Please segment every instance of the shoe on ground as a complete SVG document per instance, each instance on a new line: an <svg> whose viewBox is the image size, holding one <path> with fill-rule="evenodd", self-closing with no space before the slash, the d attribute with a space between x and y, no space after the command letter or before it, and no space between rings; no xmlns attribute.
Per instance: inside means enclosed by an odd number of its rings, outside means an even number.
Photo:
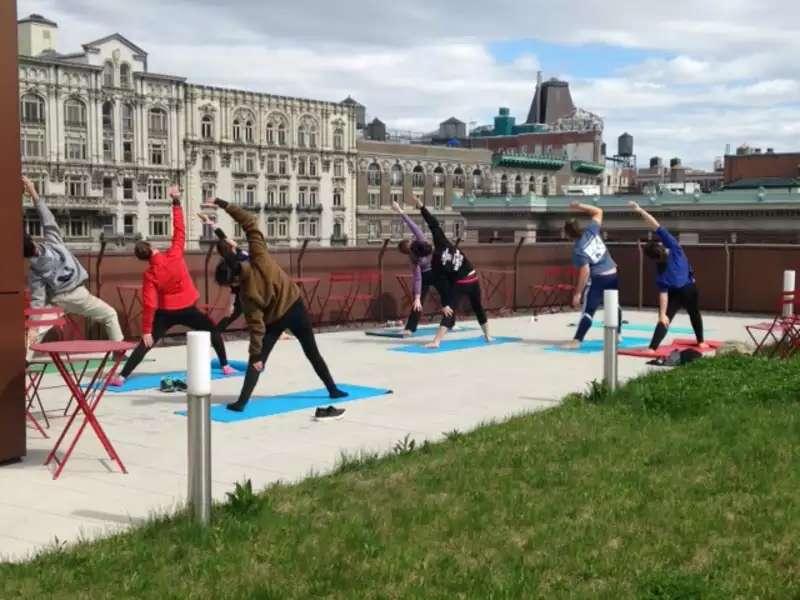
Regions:
<svg viewBox="0 0 800 600"><path fill-rule="evenodd" d="M171 393L175 391L175 385L173 379L168 377L166 377L161 380L160 384L160 388L159 388L162 393Z"/></svg>
<svg viewBox="0 0 800 600"><path fill-rule="evenodd" d="M314 419L318 421L329 421L341 419L346 409L340 409L333 406L329 406L324 408L318 407L315 412Z"/></svg>
<svg viewBox="0 0 800 600"><path fill-rule="evenodd" d="M118 375L116 375L110 379L109 384L110 386L115 387L122 387L125 383L125 378L122 377Z"/></svg>
<svg viewBox="0 0 800 600"><path fill-rule="evenodd" d="M173 382L173 386L175 391L180 391L184 392L188 390L188 388L187 383L180 379L175 379Z"/></svg>
<svg viewBox="0 0 800 600"><path fill-rule="evenodd" d="M221 370L224 376L230 376L237 375L239 372L228 364L224 365Z"/></svg>

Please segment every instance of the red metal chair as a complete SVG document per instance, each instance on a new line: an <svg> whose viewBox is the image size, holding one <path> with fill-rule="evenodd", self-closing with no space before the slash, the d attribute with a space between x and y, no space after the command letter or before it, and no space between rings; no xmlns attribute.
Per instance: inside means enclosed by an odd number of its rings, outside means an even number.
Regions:
<svg viewBox="0 0 800 600"><path fill-rule="evenodd" d="M39 394L39 389L49 361L31 360L26 364L26 385L25 389L26 401L26 418L44 437L48 437L41 425L31 412L34 401L38 404L40 412L45 422L46 427L49 428L50 424ZM24 309L26 340L37 333L39 329L47 329L56 328L63 331L68 322L63 310L58 307L33 308L28 307Z"/></svg>
<svg viewBox="0 0 800 600"><path fill-rule="evenodd" d="M787 357L795 353L800 345L800 315L797 314L800 307L800 293L796 292L782 292L779 297L776 315L770 320L744 326L746 330L755 345L754 355L765 352L770 356L778 355L782 357ZM785 315L784 310L789 304L792 308L791 314Z"/></svg>
<svg viewBox="0 0 800 600"><path fill-rule="evenodd" d="M574 293L576 288L578 271L574 266L567 266L561 267L559 276L556 283L557 293L557 302L559 309L571 305L571 298Z"/></svg>
<svg viewBox="0 0 800 600"><path fill-rule="evenodd" d="M334 310L338 310L339 320L331 318L332 322L339 323L346 322L352 309L352 300L358 289L358 280L357 273L353 272L331 272L329 278L329 283L327 296L321 304L320 313L320 319L323 319L325 311L331 303Z"/></svg>
<svg viewBox="0 0 800 600"><path fill-rule="evenodd" d="M363 305L364 309L361 320L367 320L370 315L370 311L375 302L379 300L380 286L380 271L359 271L356 275L356 288L351 300L350 311L348 311L348 318L357 304Z"/></svg>
<svg viewBox="0 0 800 600"><path fill-rule="evenodd" d="M562 274L562 267L558 266L554 266L545 268L542 282L530 286L531 294L531 302L528 308L532 308L535 314L539 314L547 312L556 312L558 295L562 291L559 287Z"/></svg>

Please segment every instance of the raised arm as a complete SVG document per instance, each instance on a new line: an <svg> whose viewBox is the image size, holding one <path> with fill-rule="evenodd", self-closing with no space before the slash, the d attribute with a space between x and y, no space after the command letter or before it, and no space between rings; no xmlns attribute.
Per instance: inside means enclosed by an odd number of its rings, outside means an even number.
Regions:
<svg viewBox="0 0 800 600"><path fill-rule="evenodd" d="M425 237L423 232L411 218L404 212L402 208L396 201L392 203L393 210L399 214L403 220L406 225L418 241L425 241Z"/></svg>
<svg viewBox="0 0 800 600"><path fill-rule="evenodd" d="M173 236L171 245L169 251L172 254L176 254L182 256L184 251L186 239L186 228L184 216L181 204L181 195L180 188L176 185L172 185L169 190L168 193L172 201L173 227Z"/></svg>
<svg viewBox="0 0 800 600"><path fill-rule="evenodd" d="M63 243L63 237L60 229L54 216L44 201L37 192L34 185L31 180L24 176L22 178L24 193L32 198L34 205L40 217L44 238L49 241L59 243Z"/></svg>
<svg viewBox="0 0 800 600"><path fill-rule="evenodd" d="M603 210L598 207L577 202L572 202L570 205L571 208L579 211L590 216L591 219L600 225L602 225L603 219Z"/></svg>
<svg viewBox="0 0 800 600"><path fill-rule="evenodd" d="M657 231L660 226L659 222L648 212L644 209L635 201L630 201L629 205L647 224L649 228L653 231Z"/></svg>
<svg viewBox="0 0 800 600"><path fill-rule="evenodd" d="M258 226L258 219L252 212L232 204L222 199L216 198L213 204L225 210L242 228L246 235L248 241L250 255L255 258L259 256L268 254L266 242L264 237ZM210 206L206 204L202 206Z"/></svg>
<svg viewBox="0 0 800 600"><path fill-rule="evenodd" d="M421 213L433 236L434 245L438 248L446 247L450 245L449 241L443 231L438 221L428 210L423 204L420 208Z"/></svg>

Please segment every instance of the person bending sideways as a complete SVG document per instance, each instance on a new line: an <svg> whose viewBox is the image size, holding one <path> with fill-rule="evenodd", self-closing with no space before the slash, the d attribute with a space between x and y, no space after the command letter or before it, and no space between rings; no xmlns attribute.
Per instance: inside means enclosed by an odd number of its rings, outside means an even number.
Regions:
<svg viewBox="0 0 800 600"><path fill-rule="evenodd" d="M603 303L605 290L618 290L618 277L617 266L610 254L602 238L603 210L597 207L574 202L569 207L590 216L591 222L582 230L575 218L565 222L564 231L569 239L574 240L573 255L573 263L578 269L578 279L572 301L572 307L578 308L583 304L582 315L573 340L563 345L564 349L576 349L580 347L591 326L595 312ZM623 329L621 308L619 314L619 330Z"/></svg>
<svg viewBox="0 0 800 600"><path fill-rule="evenodd" d="M425 299L431 286L435 287L438 283L435 278L431 263L432 263L433 246L426 240L423 232L410 217L406 215L399 203L392 202L393 210L399 214L414 236L414 241L402 240L398 245L398 250L409 257L412 271L412 291L413 301L410 314L407 320L403 333L404 337L409 337L417 330ZM438 290L441 300L443 297L442 292Z"/></svg>
<svg viewBox="0 0 800 600"><path fill-rule="evenodd" d="M702 348L707 348L704 337L702 316L699 309L699 293L697 288L693 270L680 244L651 214L632 201L628 205L640 215L659 239L648 241L644 248L644 254L655 262L657 269L657 284L659 292L659 308L658 321L649 348L655 352L663 341L676 314L682 307L689 315L698 346Z"/></svg>
<svg viewBox="0 0 800 600"><path fill-rule="evenodd" d="M108 304L90 293L84 284L88 278L87 272L74 255L67 249L60 229L54 216L29 179L23 176L22 181L24 194L31 196L42 226L43 241L35 241L26 232L23 237L23 255L29 262L28 284L31 296L31 308L42 308L47 304L58 306L68 313L82 316L91 321L99 322L104 326L108 339L115 341L124 340L116 311ZM28 339L32 344L41 340L49 328L41 328L32 332Z"/></svg>
<svg viewBox="0 0 800 600"><path fill-rule="evenodd" d="M480 284L478 274L467 257L448 240L436 218L429 212L420 199L417 199L417 206L432 233L434 246L432 264L434 280L442 298L443 319L433 341L425 346L431 348L438 348L446 333L455 326L455 312L462 298L466 296L483 331L485 340L491 342L487 315L482 305Z"/></svg>
<svg viewBox="0 0 800 600"><path fill-rule="evenodd" d="M250 333L249 362L243 386L237 401L226 407L233 411L243 411L247 404L275 344L286 329L290 330L299 341L306 356L311 363L316 373L325 385L331 398L341 398L349 395L337 387L316 345L310 317L300 296L300 292L296 285L269 254L263 233L259 230L257 217L251 212L217 198L213 203L203 203L204 208L218 207L225 210L244 230L248 241L249 261L239 261L233 251L227 251L224 257L227 271L219 277L224 285L239 285L243 311ZM344 410L330 406L317 409L316 419L339 418Z"/></svg>
<svg viewBox="0 0 800 600"><path fill-rule="evenodd" d="M181 195L178 186L172 186L168 192L172 202L173 226L173 238L170 248L163 252L151 247L147 241L136 242L134 253L138 259L150 263L142 279L142 339L126 362L120 374L112 380L111 385L121 387L152 347L174 326L181 325L193 330L211 332L211 341L225 375L236 374L235 370L228 364L224 342L211 319L196 307L199 296L184 259L184 249L186 234L184 217L181 205Z"/></svg>

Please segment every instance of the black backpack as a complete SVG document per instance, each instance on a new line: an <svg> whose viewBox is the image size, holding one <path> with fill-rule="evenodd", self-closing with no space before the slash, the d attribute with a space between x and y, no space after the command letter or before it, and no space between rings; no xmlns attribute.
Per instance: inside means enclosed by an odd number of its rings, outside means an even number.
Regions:
<svg viewBox="0 0 800 600"><path fill-rule="evenodd" d="M647 363L651 365L672 367L684 365L703 357L702 353L691 348L680 350L675 350L665 357L660 357Z"/></svg>

